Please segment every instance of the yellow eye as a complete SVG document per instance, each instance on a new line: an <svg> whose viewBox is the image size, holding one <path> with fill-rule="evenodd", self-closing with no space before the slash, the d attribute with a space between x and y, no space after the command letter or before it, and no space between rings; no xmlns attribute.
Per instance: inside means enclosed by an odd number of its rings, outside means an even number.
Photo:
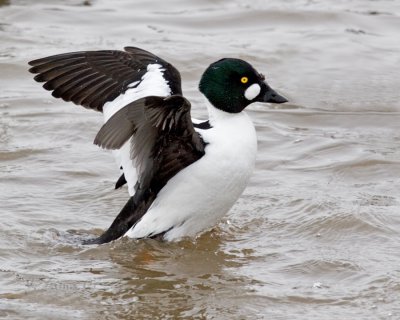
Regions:
<svg viewBox="0 0 400 320"><path fill-rule="evenodd" d="M242 77L241 80L242 83L244 84L248 82L248 78L246 77Z"/></svg>

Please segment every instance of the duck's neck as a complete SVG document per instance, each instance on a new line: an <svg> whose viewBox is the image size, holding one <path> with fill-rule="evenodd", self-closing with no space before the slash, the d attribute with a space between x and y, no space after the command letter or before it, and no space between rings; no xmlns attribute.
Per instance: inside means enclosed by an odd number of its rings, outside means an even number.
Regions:
<svg viewBox="0 0 400 320"><path fill-rule="evenodd" d="M230 113L219 109L215 107L208 101L206 101L206 105L208 110L209 118L210 123L216 122L228 119L237 118L238 116L240 117L245 112L235 113Z"/></svg>

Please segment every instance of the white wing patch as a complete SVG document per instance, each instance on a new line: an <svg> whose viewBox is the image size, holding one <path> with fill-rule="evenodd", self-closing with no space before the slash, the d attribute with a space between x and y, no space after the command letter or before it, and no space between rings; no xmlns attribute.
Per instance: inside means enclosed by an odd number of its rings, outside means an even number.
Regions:
<svg viewBox="0 0 400 320"><path fill-rule="evenodd" d="M166 96L171 95L171 89L163 75L165 70L161 64L149 64L147 67L147 71L143 76L138 86L137 81L132 83L128 86L129 89L112 101L105 103L103 107L104 122L106 122L118 111L128 104L136 100L144 97L153 95L158 96ZM116 160L118 167L122 166L126 181L127 181L129 194L132 196L134 193L134 187L137 181L137 174L132 161L130 158L130 139L120 149L112 152Z"/></svg>
<svg viewBox="0 0 400 320"><path fill-rule="evenodd" d="M252 100L256 97L257 97L261 90L261 88L259 84L255 83L251 85L245 90L245 98L248 100Z"/></svg>
<svg viewBox="0 0 400 320"><path fill-rule="evenodd" d="M132 87L137 84L137 81L132 83L127 87L131 87L125 92L112 101L108 102L104 104L103 109L104 118L105 122L113 115L122 108L128 104L136 100L144 97L153 95L160 96L166 96L171 94L171 90L167 82L163 76L165 69L159 64L149 64L147 67L147 72L143 76L138 86L133 88Z"/></svg>

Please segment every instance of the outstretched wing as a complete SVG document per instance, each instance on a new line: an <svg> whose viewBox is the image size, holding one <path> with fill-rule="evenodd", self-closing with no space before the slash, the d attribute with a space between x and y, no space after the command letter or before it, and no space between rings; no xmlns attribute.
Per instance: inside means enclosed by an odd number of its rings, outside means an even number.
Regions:
<svg viewBox="0 0 400 320"><path fill-rule="evenodd" d="M204 155L205 144L198 133L194 129L190 114L190 102L180 95L174 95L167 97L150 96L132 102L112 116L109 120L100 130L95 139L94 143L104 148L111 149L119 149L131 136L135 137L131 141L131 156L138 171L138 181L135 194L127 203L108 230L99 238L90 243L105 243L116 239L122 236L144 215L159 192L173 176L183 169L199 159Z"/></svg>
<svg viewBox="0 0 400 320"><path fill-rule="evenodd" d="M147 51L133 47L124 47L125 51L109 50L76 52L56 55L29 62L31 73L37 74L34 79L39 82L45 82L43 86L46 90L52 91L53 96L101 112L105 103L113 100L131 88L138 87L150 64L159 64L163 69L163 77L168 83L172 94L182 94L181 85L181 78L177 69L164 60Z"/></svg>

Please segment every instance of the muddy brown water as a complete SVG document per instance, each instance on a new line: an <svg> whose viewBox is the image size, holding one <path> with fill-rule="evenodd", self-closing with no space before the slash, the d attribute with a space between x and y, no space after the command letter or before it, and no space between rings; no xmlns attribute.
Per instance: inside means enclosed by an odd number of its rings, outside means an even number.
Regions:
<svg viewBox="0 0 400 320"><path fill-rule="evenodd" d="M1 0L0 8L0 318L9 319L392 319L400 319L400 37L400 2L396 0L354 0L324 1L290 0L151 1ZM257 126L259 149L256 169L249 186L232 210L217 227L195 239L186 239L175 243L123 240L97 247L80 246L80 239L99 233L108 226L127 199L127 189L113 191L118 172L111 154L94 146L91 142L102 123L102 115L55 99L32 80L26 69L29 60L57 53L95 49L118 49L127 45L139 46L158 54L175 65L182 72L184 93L192 102L194 116L206 117L197 84L203 70L212 62L223 57L239 57L249 61L268 77L269 83L290 99L290 104L279 106L252 105L248 111Z"/></svg>

